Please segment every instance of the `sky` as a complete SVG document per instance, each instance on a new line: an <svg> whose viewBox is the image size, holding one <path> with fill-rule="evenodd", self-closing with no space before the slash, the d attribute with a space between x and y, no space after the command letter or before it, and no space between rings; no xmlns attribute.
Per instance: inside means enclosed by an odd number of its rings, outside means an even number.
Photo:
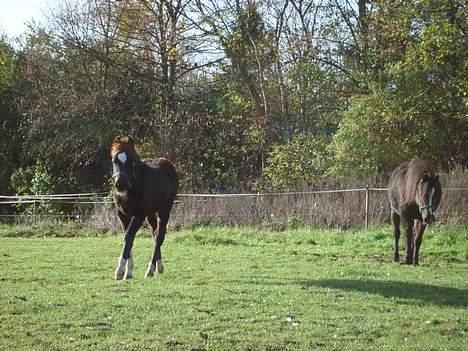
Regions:
<svg viewBox="0 0 468 351"><path fill-rule="evenodd" d="M24 23L29 22L33 19L37 22L41 23L45 21L45 13L47 13L49 8L53 8L55 3L56 5L61 0L0 0L0 34L7 34L10 38L24 33L27 27Z"/></svg>

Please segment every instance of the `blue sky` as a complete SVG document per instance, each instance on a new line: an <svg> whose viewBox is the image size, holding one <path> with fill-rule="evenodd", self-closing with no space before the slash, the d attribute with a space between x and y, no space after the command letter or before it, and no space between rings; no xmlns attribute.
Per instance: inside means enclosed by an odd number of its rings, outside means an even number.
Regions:
<svg viewBox="0 0 468 351"><path fill-rule="evenodd" d="M52 7L61 0L0 0L0 33L6 34L10 37L16 36L22 33L26 30L25 22L30 22L32 18L37 22L45 22L45 15L43 15Z"/></svg>

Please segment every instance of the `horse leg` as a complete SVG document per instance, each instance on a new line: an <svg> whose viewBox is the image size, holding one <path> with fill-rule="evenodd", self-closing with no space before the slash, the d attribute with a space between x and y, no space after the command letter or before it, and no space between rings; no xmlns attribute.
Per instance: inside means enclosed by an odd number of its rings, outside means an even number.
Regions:
<svg viewBox="0 0 468 351"><path fill-rule="evenodd" d="M161 247L164 241L167 229L167 225L169 218L170 207L169 209L165 209L158 212L156 229L153 232L155 242L155 246L151 261L150 261L146 275L147 278L154 276L154 272L156 269L159 273L163 273L164 267L162 261L161 251Z"/></svg>
<svg viewBox="0 0 468 351"><path fill-rule="evenodd" d="M124 274L124 278L127 279L131 279L133 276L133 257L132 252L130 252L130 256L126 263L126 269ZM123 230L124 236L125 234L132 218L119 211L117 213ZM120 259L119 261L119 266L120 264Z"/></svg>
<svg viewBox="0 0 468 351"><path fill-rule="evenodd" d="M126 265L126 269L124 277L125 280L128 280L133 278L133 266L134 268L133 259L132 251L130 251L130 255L127 261Z"/></svg>
<svg viewBox="0 0 468 351"><path fill-rule="evenodd" d="M122 229L125 235L126 230L127 230L131 220L131 217L127 215L126 215L120 211L117 211L117 214L122 227Z"/></svg>
<svg viewBox="0 0 468 351"><path fill-rule="evenodd" d="M426 226L427 225L422 224L421 221L417 220L416 222L415 220L415 225L414 230L415 228L414 247L413 264L418 266L419 262L419 252L420 246L422 242L423 233L424 233Z"/></svg>
<svg viewBox="0 0 468 351"><path fill-rule="evenodd" d="M132 268L133 264L131 257L131 252L135 235L141 226L144 220L144 216L134 216L131 220L127 227L127 230L125 231L124 242L122 253L119 259L119 263L115 272L115 279L120 280L124 278L125 268L128 269L127 262L130 258L130 268ZM130 276L125 277L127 278L131 278L131 273Z"/></svg>
<svg viewBox="0 0 468 351"><path fill-rule="evenodd" d="M394 238L394 260L395 262L399 262L400 257L399 256L399 249L398 247L400 235L400 217L397 213L392 210L391 218L393 226Z"/></svg>
<svg viewBox="0 0 468 351"><path fill-rule="evenodd" d="M152 229L152 234L154 239L156 236L157 228L158 224L158 220L156 215L154 214L147 217L147 220L150 225ZM152 260L151 260L148 265L147 271L145 275L146 278L153 277L155 268L156 268L154 264L153 266Z"/></svg>
<svg viewBox="0 0 468 351"><path fill-rule="evenodd" d="M406 235L406 256L405 263L408 264L412 264L413 260L413 225L414 221L410 216L409 218L405 218L404 223L404 227Z"/></svg>

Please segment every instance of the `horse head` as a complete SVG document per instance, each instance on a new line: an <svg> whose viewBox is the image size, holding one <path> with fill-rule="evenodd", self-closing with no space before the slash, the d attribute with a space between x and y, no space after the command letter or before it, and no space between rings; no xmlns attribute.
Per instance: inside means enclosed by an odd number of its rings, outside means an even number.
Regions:
<svg viewBox="0 0 468 351"><path fill-rule="evenodd" d="M419 207L420 212L422 217L423 224L431 224L434 220L433 208L434 204L434 200L436 196L440 195L435 193L438 192L438 186L439 182L438 175L433 175L425 174L418 182L415 196L415 200Z"/></svg>
<svg viewBox="0 0 468 351"><path fill-rule="evenodd" d="M131 136L125 135L116 137L113 141L111 149L111 154L113 169L112 180L113 178L113 184L117 190L117 191L122 192L133 187L137 178L136 173L137 162L140 158L133 139Z"/></svg>

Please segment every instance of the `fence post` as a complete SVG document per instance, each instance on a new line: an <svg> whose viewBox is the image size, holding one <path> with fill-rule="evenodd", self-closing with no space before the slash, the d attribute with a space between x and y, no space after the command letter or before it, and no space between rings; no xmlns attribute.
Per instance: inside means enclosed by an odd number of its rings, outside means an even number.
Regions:
<svg viewBox="0 0 468 351"><path fill-rule="evenodd" d="M368 229L369 219L369 186L367 183L366 187L365 198L365 227L366 231Z"/></svg>

